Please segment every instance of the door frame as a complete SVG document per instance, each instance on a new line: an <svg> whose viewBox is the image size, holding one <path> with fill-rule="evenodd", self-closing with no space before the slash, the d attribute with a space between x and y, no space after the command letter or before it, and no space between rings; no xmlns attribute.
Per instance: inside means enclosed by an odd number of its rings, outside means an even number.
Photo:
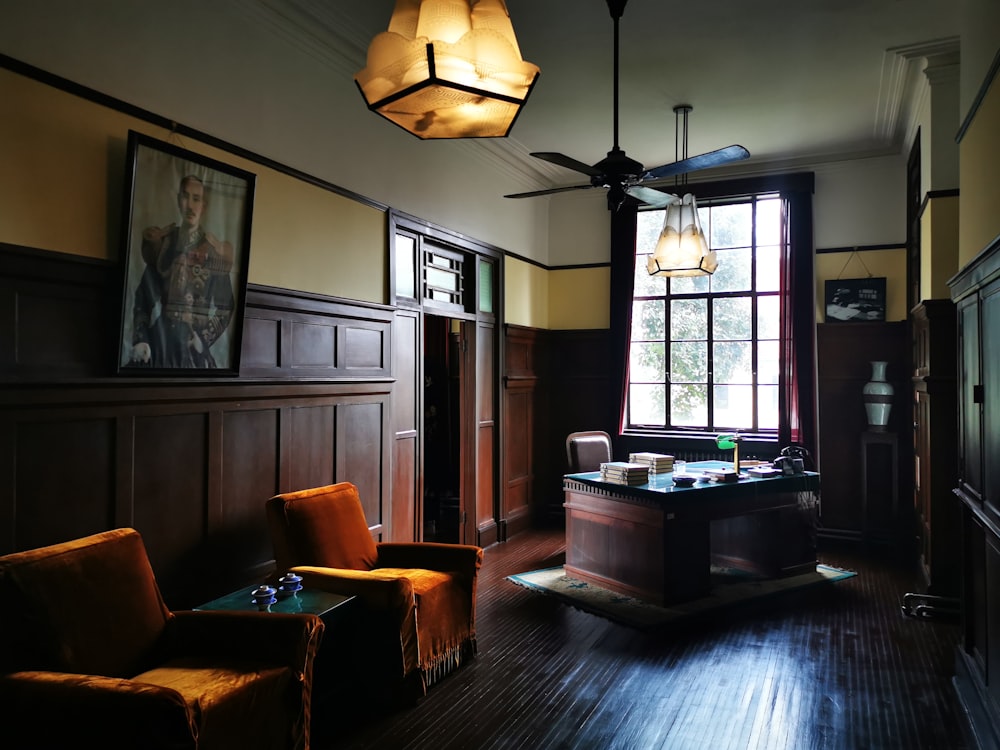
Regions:
<svg viewBox="0 0 1000 750"><path fill-rule="evenodd" d="M501 376L503 369L500 323L503 319L504 251L401 212L388 212L388 297L390 306L418 315L421 332L426 314L458 319L462 352L460 359L460 416L461 444L460 491L461 535L466 543L486 546L502 540L502 419ZM423 491L424 487L423 402L424 355L421 335L413 372L393 373L395 377L414 377L414 388L394 388L394 413L414 414L417 449L408 453L392 450L390 461L414 461L412 486L394 488L390 493L394 503L409 502L413 521L412 537L423 539ZM436 249L461 265L460 293L444 300L432 298L433 289L428 286L423 258ZM391 539L406 538L406 530L389 530ZM409 476L395 466L389 475ZM493 336L479 336L480 329L493 331ZM484 279L491 284L488 295L483 292ZM394 517L408 515L393 508ZM399 289L411 292L412 296L400 294ZM484 362L489 372L479 372ZM412 397L413 403L399 403Z"/></svg>

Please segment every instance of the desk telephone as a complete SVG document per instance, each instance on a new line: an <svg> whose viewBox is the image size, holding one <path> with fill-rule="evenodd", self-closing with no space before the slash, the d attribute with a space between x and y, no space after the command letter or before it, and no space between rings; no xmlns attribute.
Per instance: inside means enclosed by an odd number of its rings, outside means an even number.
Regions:
<svg viewBox="0 0 1000 750"><path fill-rule="evenodd" d="M773 461L773 466L781 470L784 475L802 474L805 470L805 460L809 457L809 453L805 448L796 445L792 445L781 449L779 453L779 457Z"/></svg>

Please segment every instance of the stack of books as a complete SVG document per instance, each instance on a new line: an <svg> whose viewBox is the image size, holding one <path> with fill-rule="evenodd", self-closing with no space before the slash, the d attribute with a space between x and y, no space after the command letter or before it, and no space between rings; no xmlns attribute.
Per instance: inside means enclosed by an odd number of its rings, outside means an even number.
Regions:
<svg viewBox="0 0 1000 750"><path fill-rule="evenodd" d="M649 465L641 463L613 461L602 463L600 469L601 481L609 483L620 484L632 486L648 483Z"/></svg>
<svg viewBox="0 0 1000 750"><path fill-rule="evenodd" d="M662 454L650 452L637 452L629 454L629 462L644 464L651 469L653 473L659 474L672 472L673 468L674 456L667 454Z"/></svg>
<svg viewBox="0 0 1000 750"><path fill-rule="evenodd" d="M733 469L705 469L704 474L708 477L710 481L726 483L735 482L739 482L739 473Z"/></svg>

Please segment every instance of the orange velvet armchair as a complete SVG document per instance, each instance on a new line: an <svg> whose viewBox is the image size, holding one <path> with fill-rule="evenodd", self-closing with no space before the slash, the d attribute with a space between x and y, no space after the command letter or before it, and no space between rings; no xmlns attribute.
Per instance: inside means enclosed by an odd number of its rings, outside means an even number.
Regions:
<svg viewBox="0 0 1000 750"><path fill-rule="evenodd" d="M380 656L391 671L386 677L397 698L408 699L424 695L428 687L476 654L476 580L484 554L479 546L453 544L375 542L370 532L356 487L348 481L336 484L282 494L270 498L265 505L279 571L291 570L303 576L303 585L359 598L365 622L357 631L363 643L357 645L371 655Z"/></svg>
<svg viewBox="0 0 1000 750"><path fill-rule="evenodd" d="M46 749L100 746L101 750L149 749L308 748L312 665L324 627L316 616L249 612L169 611L162 598L138 531L118 529L75 540L0 557L0 747Z"/></svg>

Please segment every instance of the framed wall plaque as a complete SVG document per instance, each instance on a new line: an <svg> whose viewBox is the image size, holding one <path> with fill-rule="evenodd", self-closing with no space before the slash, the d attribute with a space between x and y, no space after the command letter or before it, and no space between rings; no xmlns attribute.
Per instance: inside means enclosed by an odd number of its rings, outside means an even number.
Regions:
<svg viewBox="0 0 1000 750"><path fill-rule="evenodd" d="M884 321L886 317L886 277L870 277L863 279L838 279L825 281L825 322L831 323L842 322L859 322Z"/></svg>

